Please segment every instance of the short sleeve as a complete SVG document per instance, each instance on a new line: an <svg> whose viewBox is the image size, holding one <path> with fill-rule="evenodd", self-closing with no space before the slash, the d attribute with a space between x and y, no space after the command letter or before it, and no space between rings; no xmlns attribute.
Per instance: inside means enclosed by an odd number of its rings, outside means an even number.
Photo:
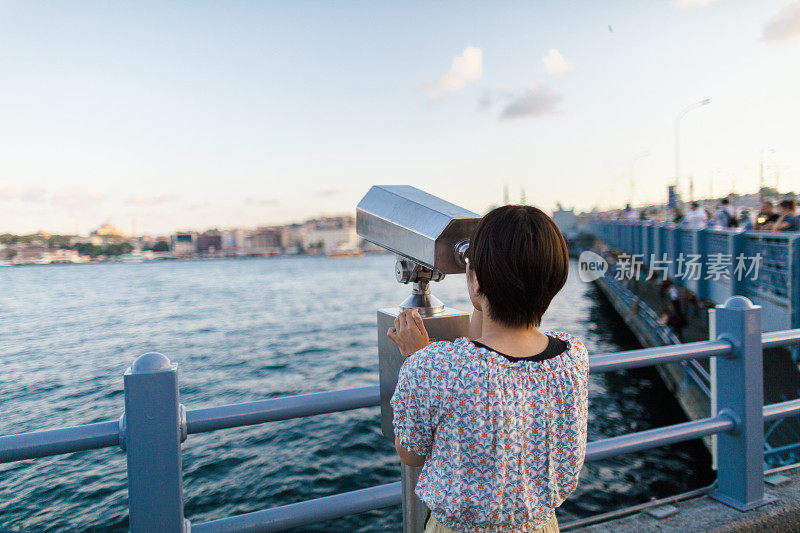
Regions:
<svg viewBox="0 0 800 533"><path fill-rule="evenodd" d="M399 438L401 443L409 452L419 455L426 455L430 453L433 443L433 411L431 405L429 376L425 368L420 364L423 359L415 356L405 361L399 372L397 385L391 400L394 415L393 422L395 436Z"/></svg>

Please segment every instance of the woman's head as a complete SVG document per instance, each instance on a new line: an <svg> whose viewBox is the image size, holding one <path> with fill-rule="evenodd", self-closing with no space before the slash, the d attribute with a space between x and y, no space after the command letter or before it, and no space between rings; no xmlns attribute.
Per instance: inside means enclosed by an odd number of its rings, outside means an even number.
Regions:
<svg viewBox="0 0 800 533"><path fill-rule="evenodd" d="M484 216L472 236L467 254L469 267L467 272L471 300L480 309L480 300L488 304L488 309L484 309L492 320L509 327L523 327L538 326L553 297L558 293L566 281L568 272L568 252L564 238L553 220L537 207L519 205L507 205L493 210Z"/></svg>

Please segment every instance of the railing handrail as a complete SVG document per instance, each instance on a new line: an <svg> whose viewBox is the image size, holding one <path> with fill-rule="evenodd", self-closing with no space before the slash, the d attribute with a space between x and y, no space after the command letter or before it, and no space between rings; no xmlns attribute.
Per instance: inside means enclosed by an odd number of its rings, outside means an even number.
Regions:
<svg viewBox="0 0 800 533"><path fill-rule="evenodd" d="M708 224L700 228L696 228L685 226L680 223L676 224L672 222L663 222L652 220L646 220L594 219L589 221L590 224L604 224L630 226L649 226L661 228L700 231L698 230L709 231L730 235L737 234L746 234L749 236L756 236L777 237L783 239L789 239L796 238L800 232L796 232L746 229L741 227L731 228L720 227Z"/></svg>
<svg viewBox="0 0 800 533"><path fill-rule="evenodd" d="M733 350L730 342L723 340L709 340L696 342L670 345L625 351L606 354L601 354L590 357L590 372L606 372L624 369L659 365L686 360L728 355ZM800 337L796 342L800 343Z"/></svg>
<svg viewBox="0 0 800 533"><path fill-rule="evenodd" d="M780 347L797 344L800 344L800 329L791 329L786 330L767 332L762 333L762 348L767 349Z"/></svg>
<svg viewBox="0 0 800 533"><path fill-rule="evenodd" d="M591 461L644 450L694 439L731 430L736 426L736 422L731 416L721 412L716 416L652 429L598 440L587 443L586 460ZM800 405L796 409L800 413Z"/></svg>
<svg viewBox="0 0 800 533"><path fill-rule="evenodd" d="M298 395L191 410L186 413L187 433L192 434L257 424L352 410L380 405L379 385ZM0 436L0 464L23 460L117 446L121 444L124 433L121 421L109 421L71 427Z"/></svg>
<svg viewBox="0 0 800 533"><path fill-rule="evenodd" d="M788 417L800 412L800 399L796 399L778 403L766 405L763 412L763 417L765 422Z"/></svg>
<svg viewBox="0 0 800 533"><path fill-rule="evenodd" d="M380 385L330 391L283 397L192 410L187 412L187 428L189 435L223 429L325 414L376 406L380 404Z"/></svg>
<svg viewBox="0 0 800 533"><path fill-rule="evenodd" d="M378 406L380 402L379 385L298 395L189 410L186 414L187 432L193 434L244 426ZM83 425L0 436L0 463L43 457L116 446L120 444L120 425L118 421L108 421ZM720 339L593 355L589 359L591 373L606 372L730 354L732 347L730 342ZM762 344L764 349L800 343L800 329L762 333Z"/></svg>
<svg viewBox="0 0 800 533"><path fill-rule="evenodd" d="M118 421L108 421L70 427L0 436L0 463L7 463L23 460L116 446L120 445L120 426Z"/></svg>
<svg viewBox="0 0 800 533"><path fill-rule="evenodd" d="M192 533L215 533L248 531L271 532L306 526L314 523L401 504L401 482L391 483L333 495L254 512L223 518L192 526Z"/></svg>

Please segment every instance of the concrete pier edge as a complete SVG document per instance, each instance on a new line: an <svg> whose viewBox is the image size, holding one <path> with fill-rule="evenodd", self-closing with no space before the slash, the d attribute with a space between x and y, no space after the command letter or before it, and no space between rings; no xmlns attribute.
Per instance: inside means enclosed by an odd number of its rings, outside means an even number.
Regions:
<svg viewBox="0 0 800 533"><path fill-rule="evenodd" d="M742 512L723 504L707 495L675 502L670 504L677 508L677 512L665 518L657 519L644 512L639 512L620 518L606 521L580 528L569 528L570 532L600 532L613 531L617 533L661 532L712 532L717 533L758 531L758 532L783 533L800 531L800 464L791 469L780 472L787 480L779 485L766 487L765 495L774 498L774 501L750 511Z"/></svg>

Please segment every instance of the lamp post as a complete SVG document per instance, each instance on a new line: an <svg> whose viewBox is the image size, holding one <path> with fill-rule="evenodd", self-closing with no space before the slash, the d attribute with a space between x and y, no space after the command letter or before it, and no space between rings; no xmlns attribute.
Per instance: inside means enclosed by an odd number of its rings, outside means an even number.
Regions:
<svg viewBox="0 0 800 533"><path fill-rule="evenodd" d="M675 189L678 190L680 173L679 160L680 162L680 146L679 142L680 128L680 121L690 111L710 103L712 101L708 98L705 99L687 106L677 117L675 123Z"/></svg>

